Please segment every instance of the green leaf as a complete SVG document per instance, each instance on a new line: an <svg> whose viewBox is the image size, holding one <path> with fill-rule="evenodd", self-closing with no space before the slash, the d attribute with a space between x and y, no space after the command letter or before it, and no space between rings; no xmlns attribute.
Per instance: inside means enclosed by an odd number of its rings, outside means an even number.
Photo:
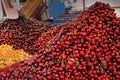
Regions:
<svg viewBox="0 0 120 80"><path fill-rule="evenodd" d="M105 71L104 70L101 66L99 67L101 71Z"/></svg>
<svg viewBox="0 0 120 80"><path fill-rule="evenodd" d="M71 61L74 62L75 62L74 58L71 58Z"/></svg>
<svg viewBox="0 0 120 80"><path fill-rule="evenodd" d="M99 69L103 72L104 72L106 76L108 75L105 71L101 65L100 63L99 65Z"/></svg>

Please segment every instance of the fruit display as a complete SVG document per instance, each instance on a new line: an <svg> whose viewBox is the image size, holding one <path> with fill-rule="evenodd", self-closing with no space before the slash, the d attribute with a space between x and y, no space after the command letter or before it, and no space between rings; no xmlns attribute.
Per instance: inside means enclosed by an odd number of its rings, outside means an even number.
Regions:
<svg viewBox="0 0 120 80"><path fill-rule="evenodd" d="M101 3L102 2L97 2L91 6L86 10L82 13L80 13L78 18L76 20L58 25L44 33L43 33L35 43L36 44L32 47L38 50L29 60L25 60L24 62L20 63L18 67L16 68L9 68L7 72L1 72L0 75L0 79L3 80L9 80L7 79L14 80L65 80L120 80L120 20L117 18L113 8L110 7L109 4Z"/></svg>
<svg viewBox="0 0 120 80"><path fill-rule="evenodd" d="M9 65L13 64L17 62L20 62L24 60L30 56L22 50L14 50L13 51L12 46L8 45L0 45L0 69L2 69L6 67L7 66L11 66Z"/></svg>
<svg viewBox="0 0 120 80"><path fill-rule="evenodd" d="M8 19L3 22L0 27L0 44L4 44L13 45L13 48L16 49L24 49L25 52L26 50L26 52L31 54L35 52L36 50L32 48L32 47L34 43L38 38L41 34L42 33L48 30L51 27L47 27L49 26L44 24L44 23L36 21L37 20L27 19L24 17L21 16L17 19Z"/></svg>

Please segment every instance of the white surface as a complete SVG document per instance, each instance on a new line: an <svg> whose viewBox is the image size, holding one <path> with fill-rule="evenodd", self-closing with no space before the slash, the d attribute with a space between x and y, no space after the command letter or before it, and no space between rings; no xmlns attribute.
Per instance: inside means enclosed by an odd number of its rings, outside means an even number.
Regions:
<svg viewBox="0 0 120 80"><path fill-rule="evenodd" d="M102 2L110 4L112 6L120 6L120 0L85 0L85 4L87 8L88 7L95 3L96 2Z"/></svg>
<svg viewBox="0 0 120 80"><path fill-rule="evenodd" d="M2 4L7 15L9 6L7 0L2 0Z"/></svg>
<svg viewBox="0 0 120 80"><path fill-rule="evenodd" d="M18 18L18 11L15 9L9 9L8 11L7 18L14 19Z"/></svg>
<svg viewBox="0 0 120 80"><path fill-rule="evenodd" d="M72 11L76 11L83 10L83 0L76 0L76 2L75 2L72 0L68 0L64 1L64 3L66 8L70 6L72 6Z"/></svg>
<svg viewBox="0 0 120 80"><path fill-rule="evenodd" d="M18 10L20 10L20 0L11 0L11 2L14 8Z"/></svg>
<svg viewBox="0 0 120 80"><path fill-rule="evenodd" d="M7 16L4 16L11 19L15 19L18 18L18 11L16 9L10 8L9 7L7 0L2 0L3 7Z"/></svg>
<svg viewBox="0 0 120 80"><path fill-rule="evenodd" d="M83 0L76 0L78 1L70 5L74 6L73 7L72 10L83 10Z"/></svg>
<svg viewBox="0 0 120 80"><path fill-rule="evenodd" d="M0 1L0 20L2 20L3 13L2 15L3 12L2 9L1 0Z"/></svg>
<svg viewBox="0 0 120 80"><path fill-rule="evenodd" d="M119 18L120 16L120 8L116 8L115 11L116 14Z"/></svg>

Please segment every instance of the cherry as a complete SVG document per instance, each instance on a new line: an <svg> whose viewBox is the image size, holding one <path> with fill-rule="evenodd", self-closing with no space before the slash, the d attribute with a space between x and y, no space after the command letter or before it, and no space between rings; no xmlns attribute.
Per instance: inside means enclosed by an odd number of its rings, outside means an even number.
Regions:
<svg viewBox="0 0 120 80"><path fill-rule="evenodd" d="M88 80L86 79L93 80L119 80L119 70L120 66L119 65L120 61L119 56L119 37L119 32L120 20L115 16L114 9L113 9L107 4L99 2L96 2L96 3L80 14L77 19L73 21L60 24L54 27L41 35L37 41L35 43L34 48L38 51L33 55L32 60L27 60L20 64L19 67L13 69L11 72L9 70L5 75L5 77L9 77L14 78L14 76L9 74L18 72L20 74L16 74L17 78L19 79L26 78L26 76L30 79L36 79L35 75L38 76L37 80L46 80L44 79L53 80L75 80L73 79L80 80ZM0 75L1 80L3 78L4 80L4 75ZM4 40L4 42L8 42L10 41ZM27 47L24 48L27 49Z"/></svg>

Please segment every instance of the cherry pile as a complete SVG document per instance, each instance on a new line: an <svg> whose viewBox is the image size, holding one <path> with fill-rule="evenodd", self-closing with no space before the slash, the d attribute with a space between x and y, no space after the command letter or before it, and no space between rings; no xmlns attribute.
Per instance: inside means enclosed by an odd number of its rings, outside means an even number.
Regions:
<svg viewBox="0 0 120 80"><path fill-rule="evenodd" d="M34 52L34 48L33 50L32 47L34 43L38 38L41 34L42 33L46 31L48 31L46 30L50 27L45 26L42 22L38 22L33 20L27 19L23 17L19 17L18 19L13 19L15 20L10 19L6 20L1 24L0 29L0 44L6 44L13 45L14 49L23 49L27 52L29 53L33 53Z"/></svg>
<svg viewBox="0 0 120 80"><path fill-rule="evenodd" d="M90 7L85 11L79 15L78 19L73 21L58 25L52 29L42 34L40 38L36 41L35 46L38 50L38 54L36 54L29 60L27 60L22 63L16 68L11 68L7 71L9 72L4 72L0 73L0 76L1 80L13 79L16 80L20 79L21 80L33 80L31 79L38 80L119 80L120 78L120 21L116 16L113 9L107 4L102 3L100 2L96 2L95 4Z"/></svg>

